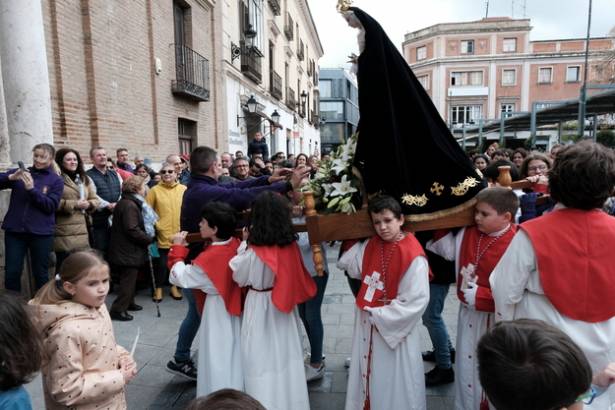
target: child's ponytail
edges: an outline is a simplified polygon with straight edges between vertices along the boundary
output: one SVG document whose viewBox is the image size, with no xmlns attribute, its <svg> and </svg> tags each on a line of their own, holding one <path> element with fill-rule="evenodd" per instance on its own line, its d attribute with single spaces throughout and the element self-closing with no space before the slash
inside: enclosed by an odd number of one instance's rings
<svg viewBox="0 0 615 410">
<path fill-rule="evenodd" d="M 55 278 L 43 286 L 37 293 L 34 298 L 35 304 L 56 304 L 64 300 L 69 300 L 73 297 L 63 287 L 64 282 L 69 282 L 74 284 L 89 274 L 92 269 L 103 267 L 109 269 L 106 263 L 94 250 L 85 250 L 76 252 L 68 256 L 63 263 L 60 271 Z"/>
</svg>

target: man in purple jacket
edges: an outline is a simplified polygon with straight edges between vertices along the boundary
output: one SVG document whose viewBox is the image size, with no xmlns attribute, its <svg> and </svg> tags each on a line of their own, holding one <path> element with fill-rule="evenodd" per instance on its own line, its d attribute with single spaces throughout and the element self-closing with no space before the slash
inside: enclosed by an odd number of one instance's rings
<svg viewBox="0 0 615 410">
<path fill-rule="evenodd" d="M 201 146 L 196 148 L 190 155 L 191 178 L 183 197 L 181 213 L 181 231 L 198 232 L 202 208 L 207 202 L 214 201 L 226 202 L 232 206 L 238 211 L 248 209 L 258 194 L 265 191 L 271 191 L 285 193 L 299 187 L 302 180 L 309 172 L 309 168 L 300 168 L 293 170 L 280 168 L 270 176 L 264 176 L 240 182 L 217 184 L 222 168 L 216 151 L 208 147 Z M 191 289 L 184 289 L 183 293 L 189 305 L 187 315 L 180 326 L 174 359 L 168 362 L 167 369 L 171 372 L 190 379 L 196 380 L 196 368 L 190 356 L 190 349 L 199 327 L 200 321 L 193 295 Z M 202 244 L 194 244 L 190 248 L 187 263 L 202 251 Z M 286 180 L 289 174 L 291 179 Z"/>
<path fill-rule="evenodd" d="M 55 216 L 64 188 L 63 180 L 55 171 L 52 165 L 55 151 L 51 144 L 37 144 L 33 149 L 33 166 L 26 170 L 14 169 L 4 173 L 0 173 L 0 189 L 12 188 L 9 207 L 2 226 L 5 231 L 5 289 L 21 292 L 21 276 L 25 255 L 30 251 L 32 273 L 36 284 L 38 290 L 49 280 L 48 269 L 49 254 L 52 248 L 55 223 Z"/>
</svg>

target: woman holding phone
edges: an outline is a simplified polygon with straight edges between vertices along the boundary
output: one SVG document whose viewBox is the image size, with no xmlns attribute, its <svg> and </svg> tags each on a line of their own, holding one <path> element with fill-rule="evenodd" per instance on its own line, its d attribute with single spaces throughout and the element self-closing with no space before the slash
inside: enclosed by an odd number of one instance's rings
<svg viewBox="0 0 615 410">
<path fill-rule="evenodd" d="M 6 260 L 5 289 L 21 292 L 21 275 L 25 256 L 29 250 L 32 274 L 35 280 L 36 289 L 40 289 L 48 280 L 48 268 L 49 254 L 52 248 L 55 225 L 55 216 L 64 188 L 64 183 L 52 165 L 55 152 L 54 146 L 44 143 L 33 146 L 33 166 L 28 168 L 22 167 L 0 174 L 0 189 L 11 189 L 10 204 L 1 228 L 5 230 L 5 256 Z"/>
</svg>

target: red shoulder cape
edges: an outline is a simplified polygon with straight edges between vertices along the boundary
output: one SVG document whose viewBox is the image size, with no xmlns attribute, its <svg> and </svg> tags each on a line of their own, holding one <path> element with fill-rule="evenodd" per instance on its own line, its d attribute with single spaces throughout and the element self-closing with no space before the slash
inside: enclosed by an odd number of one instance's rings
<svg viewBox="0 0 615 410">
<path fill-rule="evenodd" d="M 237 253 L 237 249 L 240 244 L 240 240 L 236 238 L 231 238 L 230 242 L 225 245 L 210 245 L 194 259 L 192 263 L 202 269 L 212 281 L 218 292 L 223 299 L 227 310 L 231 315 L 240 316 L 242 309 L 242 299 L 241 288 L 233 281 L 231 268 L 229 266 L 229 262 Z"/>
<path fill-rule="evenodd" d="M 528 235 L 536 254 L 536 261 L 541 283 L 546 296 L 556 309 L 562 314 L 573 319 L 593 323 L 602 322 L 615 316 L 615 260 L 613 256 L 613 244 L 615 244 L 615 218 L 599 210 L 586 211 L 575 209 L 561 209 L 523 223 L 521 227 Z"/>
<path fill-rule="evenodd" d="M 386 290 L 386 299 L 391 300 L 397 296 L 399 283 L 412 262 L 417 256 L 425 256 L 423 249 L 420 244 L 412 234 L 407 234 L 396 246 L 391 257 L 384 280 L 384 287 Z M 362 309 L 367 306 L 372 307 L 377 307 L 384 306 L 386 303 L 381 300 L 384 295 L 384 291 L 378 288 L 369 302 L 365 298 L 368 288 L 366 281 L 366 276 L 378 271 L 382 276 L 382 263 L 381 246 L 383 242 L 378 236 L 374 236 L 369 240 L 364 253 L 362 264 L 362 280 L 361 287 L 356 298 L 356 303 L 358 307 Z M 395 244 L 384 242 L 384 253 L 387 256 L 390 249 Z"/>
<path fill-rule="evenodd" d="M 302 303 L 314 297 L 317 289 L 315 283 L 304 265 L 298 245 L 294 242 L 291 244 L 283 247 L 277 246 L 251 246 L 258 257 L 275 275 L 272 293 L 272 302 L 279 310 L 286 313 L 290 313 L 297 304 Z"/>
</svg>

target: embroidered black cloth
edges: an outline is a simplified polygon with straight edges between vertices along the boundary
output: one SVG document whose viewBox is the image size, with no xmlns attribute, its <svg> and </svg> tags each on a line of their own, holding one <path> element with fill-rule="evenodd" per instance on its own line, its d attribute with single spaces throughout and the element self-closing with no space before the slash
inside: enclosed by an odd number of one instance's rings
<svg viewBox="0 0 615 410">
<path fill-rule="evenodd" d="M 482 179 L 476 172 L 471 162 L 453 137 L 428 95 L 379 23 L 359 8 L 350 7 L 365 29 L 365 47 L 358 59 L 358 78 L 360 119 L 358 127 L 359 133 L 354 164 L 362 174 L 368 194 L 380 192 L 392 195 L 401 202 L 405 214 L 428 214 L 462 206 L 484 187 Z"/>
</svg>

